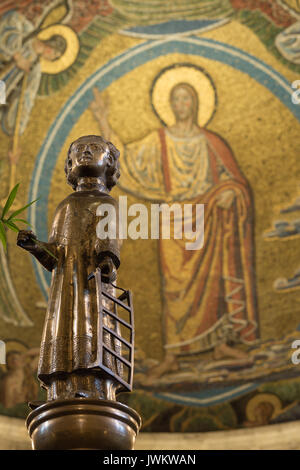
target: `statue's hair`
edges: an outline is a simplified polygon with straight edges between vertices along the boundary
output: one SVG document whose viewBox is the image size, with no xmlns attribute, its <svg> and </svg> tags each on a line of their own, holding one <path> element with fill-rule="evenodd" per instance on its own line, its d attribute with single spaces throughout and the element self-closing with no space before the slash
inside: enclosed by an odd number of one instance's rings
<svg viewBox="0 0 300 470">
<path fill-rule="evenodd" d="M 109 149 L 109 154 L 112 158 L 113 162 L 112 164 L 108 164 L 106 172 L 106 184 L 109 191 L 116 185 L 117 181 L 120 176 L 120 166 L 119 159 L 120 153 L 114 145 L 109 141 L 107 141 L 102 137 L 98 135 L 90 135 L 86 136 L 83 136 L 79 138 L 72 142 L 69 148 L 67 157 L 65 163 L 65 167 L 64 167 L 67 178 L 67 181 L 72 187 L 75 190 L 77 186 L 77 178 L 70 171 L 70 155 L 73 144 L 83 138 L 89 137 L 93 138 L 97 138 L 101 142 L 103 150 Z"/>
</svg>

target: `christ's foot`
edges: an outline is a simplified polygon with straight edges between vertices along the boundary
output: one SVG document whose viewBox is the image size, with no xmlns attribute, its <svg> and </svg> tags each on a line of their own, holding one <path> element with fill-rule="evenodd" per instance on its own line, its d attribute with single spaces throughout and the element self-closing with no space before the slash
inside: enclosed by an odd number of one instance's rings
<svg viewBox="0 0 300 470">
<path fill-rule="evenodd" d="M 232 347 L 228 345 L 227 346 L 226 342 L 215 347 L 213 355 L 213 359 L 218 360 L 229 358 L 244 360 L 251 360 L 251 359 L 247 353 L 237 348 Z"/>
<path fill-rule="evenodd" d="M 143 385 L 152 385 L 154 380 L 161 377 L 162 376 L 169 372 L 173 372 L 178 370 L 179 369 L 179 365 L 177 361 L 177 359 L 175 355 L 166 355 L 163 361 L 158 365 L 152 368 L 148 371 L 147 375 L 143 380 Z"/>
</svg>

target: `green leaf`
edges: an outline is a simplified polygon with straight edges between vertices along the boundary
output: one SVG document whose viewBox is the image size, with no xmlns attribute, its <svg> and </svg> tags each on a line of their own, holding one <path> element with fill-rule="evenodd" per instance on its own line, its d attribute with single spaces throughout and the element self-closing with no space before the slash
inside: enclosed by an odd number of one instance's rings
<svg viewBox="0 0 300 470">
<path fill-rule="evenodd" d="M 1 218 L 2 220 L 10 208 L 16 196 L 19 186 L 20 183 L 18 183 L 12 190 L 9 195 L 2 212 Z"/>
<path fill-rule="evenodd" d="M 20 222 L 26 224 L 31 227 L 33 226 L 27 221 L 23 219 L 11 219 L 12 222 Z"/>
<path fill-rule="evenodd" d="M 6 251 L 7 243 L 6 238 L 6 234 L 3 223 L 2 222 L 1 220 L 0 223 L 0 240 L 3 246 L 5 251 Z"/>
<path fill-rule="evenodd" d="M 20 229 L 11 221 L 9 220 L 4 220 L 3 223 L 9 228 L 14 231 L 18 233 Z"/>
<path fill-rule="evenodd" d="M 17 215 L 22 212 L 26 209 L 31 205 L 36 202 L 39 198 L 35 199 L 37 200 L 32 201 L 28 204 L 12 213 L 9 218 L 8 220 L 11 220 L 12 219 Z"/>
</svg>

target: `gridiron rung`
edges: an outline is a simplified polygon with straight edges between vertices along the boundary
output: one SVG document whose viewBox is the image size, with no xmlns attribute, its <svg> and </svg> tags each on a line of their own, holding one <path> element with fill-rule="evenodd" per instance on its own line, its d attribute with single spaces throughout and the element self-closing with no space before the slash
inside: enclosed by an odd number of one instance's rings
<svg viewBox="0 0 300 470">
<path fill-rule="evenodd" d="M 124 388 L 130 391 L 132 390 L 132 377 L 130 373 L 129 372 L 129 377 L 130 381 L 128 382 L 121 377 L 120 375 L 116 374 L 115 373 L 114 378 L 116 378 L 121 385 L 123 385 Z M 110 375 L 111 375 L 111 370 L 107 367 L 103 365 L 100 367 L 105 371 Z"/>
<path fill-rule="evenodd" d="M 102 293 L 103 295 L 119 305 L 120 306 L 127 310 L 127 311 L 131 312 L 131 307 L 127 305 L 121 301 L 117 298 L 112 296 L 103 290 Z"/>
<path fill-rule="evenodd" d="M 114 357 L 122 362 L 126 365 L 131 369 L 132 365 L 131 366 L 131 362 L 128 361 L 114 351 L 110 348 L 107 346 L 103 344 L 103 348 L 104 348 Z"/>
<path fill-rule="evenodd" d="M 132 344 L 120 336 L 114 331 L 108 327 L 107 328 L 104 324 L 103 327 L 103 329 L 114 336 L 117 339 L 127 346 L 130 349 L 132 349 Z"/>
<path fill-rule="evenodd" d="M 104 307 L 102 307 L 102 309 L 104 312 L 112 317 L 123 325 L 131 330 L 132 330 L 133 327 L 127 322 L 109 310 Z"/>
<path fill-rule="evenodd" d="M 118 297 L 118 300 L 123 301 L 124 299 L 128 299 L 129 298 L 128 291 L 124 292 Z"/>
</svg>

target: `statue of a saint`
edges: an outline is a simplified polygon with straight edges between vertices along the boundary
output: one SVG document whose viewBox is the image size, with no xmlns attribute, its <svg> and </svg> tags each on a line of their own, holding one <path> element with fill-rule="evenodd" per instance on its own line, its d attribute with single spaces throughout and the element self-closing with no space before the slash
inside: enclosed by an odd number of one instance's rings
<svg viewBox="0 0 300 470">
<path fill-rule="evenodd" d="M 114 400 L 118 386 L 118 382 L 106 375 L 101 371 L 98 354 L 103 332 L 99 330 L 97 300 L 95 281 L 88 280 L 88 276 L 99 267 L 103 276 L 103 288 L 113 295 L 114 288 L 109 282 L 115 280 L 120 261 L 118 239 L 97 239 L 96 227 L 99 219 L 95 213 L 100 204 L 112 204 L 118 212 L 117 202 L 108 194 L 119 178 L 119 153 L 112 143 L 99 136 L 90 135 L 81 137 L 71 144 L 66 161 L 65 170 L 68 183 L 76 190 L 60 203 L 56 211 L 48 243 L 39 242 L 31 231 L 20 231 L 18 237 L 18 245 L 30 252 L 47 269 L 53 272 L 47 311 L 42 340 L 38 373 L 38 378 L 47 390 L 49 400 L 80 397 Z M 104 357 L 105 365 L 113 371 L 119 371 L 121 366 L 118 360 L 108 353 Z M 105 339 L 112 350 L 118 350 L 120 343 L 111 335 L 106 335 Z M 112 330 L 114 325 L 109 324 L 110 320 L 105 319 Z"/>
</svg>

